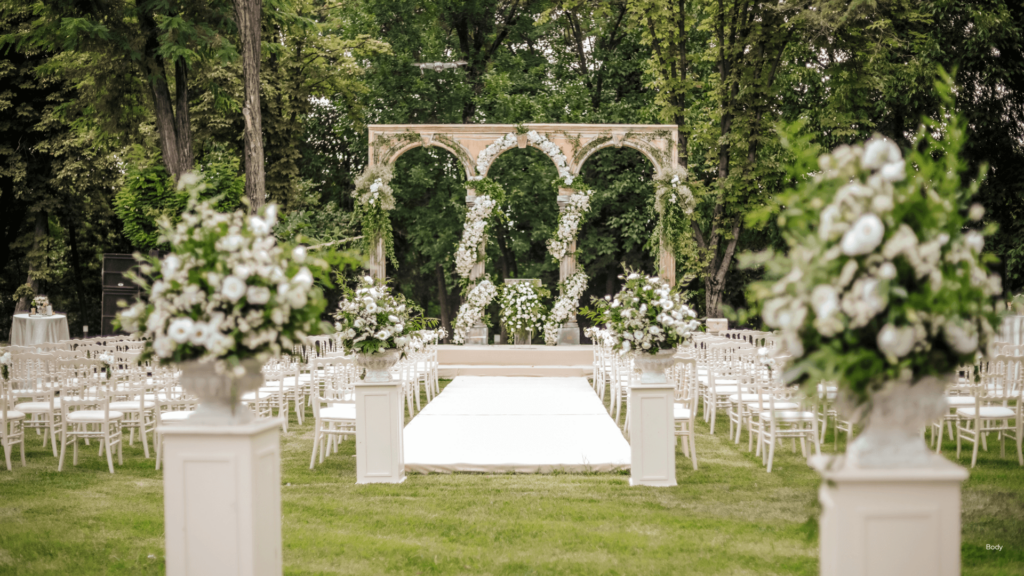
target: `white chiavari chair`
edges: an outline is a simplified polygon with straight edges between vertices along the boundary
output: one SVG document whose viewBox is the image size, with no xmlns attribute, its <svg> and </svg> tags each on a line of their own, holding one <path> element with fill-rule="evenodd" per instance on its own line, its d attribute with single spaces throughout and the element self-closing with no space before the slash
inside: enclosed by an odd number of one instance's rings
<svg viewBox="0 0 1024 576">
<path fill-rule="evenodd" d="M 754 424 L 758 434 L 758 449 L 769 474 L 772 470 L 776 445 L 783 439 L 788 438 L 795 444 L 798 439 L 804 457 L 808 456 L 807 445 L 808 439 L 814 446 L 816 455 L 820 455 L 820 443 L 817 430 L 818 422 L 817 413 L 801 406 L 795 410 L 784 408 L 795 403 L 802 405 L 796 389 L 783 384 L 779 375 L 783 370 L 782 360 L 777 358 L 777 367 L 774 372 L 770 387 L 764 389 L 769 398 Z"/>
<path fill-rule="evenodd" d="M 11 391 L 11 383 L 0 376 L 0 447 L 4 452 L 7 470 L 12 472 L 12 452 L 15 445 L 20 445 L 21 462 L 24 467 L 26 463 L 24 428 L 25 414 L 13 408 L 13 403 L 10 395 Z"/>
<path fill-rule="evenodd" d="M 108 383 L 116 397 L 110 404 L 110 410 L 122 413 L 124 417 L 121 422 L 121 428 L 129 430 L 129 444 L 133 446 L 137 430 L 143 444 L 145 458 L 149 458 L 149 434 L 155 432 L 158 408 L 157 399 L 152 397 L 154 393 L 148 369 L 140 363 L 140 353 L 132 351 L 116 351 L 111 355 L 115 362 L 112 366 L 111 378 Z"/>
<path fill-rule="evenodd" d="M 352 359 L 341 356 L 334 356 L 326 358 L 314 358 L 310 365 L 312 373 L 316 379 L 312 401 L 314 421 L 314 440 L 310 464 L 310 469 L 314 468 L 319 451 L 319 463 L 323 463 L 326 455 L 331 452 L 337 452 L 337 443 L 349 436 L 355 436 L 356 415 L 355 394 L 351 375 Z"/>
<path fill-rule="evenodd" d="M 23 425 L 25 429 L 35 429 L 37 433 L 42 432 L 44 448 L 49 438 L 54 457 L 58 456 L 57 441 L 57 431 L 60 423 L 62 402 L 61 387 L 66 381 L 59 365 L 59 361 L 54 355 L 30 352 L 17 352 L 12 355 L 12 363 L 10 367 L 11 380 L 15 387 L 10 392 L 10 397 L 15 404 L 13 409 L 26 415 Z"/>
<path fill-rule="evenodd" d="M 675 434 L 679 440 L 683 454 L 691 459 L 694 471 L 698 469 L 695 441 L 695 424 L 699 394 L 697 363 L 695 358 L 680 358 L 670 371 L 669 375 L 675 385 L 675 400 L 673 410 L 674 414 Z"/>
<path fill-rule="evenodd" d="M 58 471 L 62 471 L 67 445 L 73 444 L 73 465 L 78 466 L 78 439 L 96 439 L 100 441 L 99 449 L 101 453 L 105 450 L 109 470 L 112 475 L 114 471 L 112 455 L 116 445 L 119 466 L 123 464 L 122 441 L 122 423 L 125 414 L 110 408 L 111 403 L 117 399 L 117 391 L 100 376 L 105 370 L 104 362 L 87 358 L 61 362 L 74 362 L 79 382 L 103 382 L 95 385 L 87 384 L 81 387 L 77 397 L 66 397 L 62 399 L 61 446 Z"/>
<path fill-rule="evenodd" d="M 991 359 L 983 359 L 977 366 L 977 381 L 970 385 L 976 401 L 974 405 L 957 408 L 957 460 L 961 455 L 962 442 L 967 441 L 973 444 L 971 467 L 975 467 L 980 446 L 987 449 L 986 440 L 989 434 L 995 433 L 1000 443 L 1000 455 L 1005 458 L 1005 445 L 1007 438 L 1015 442 L 1019 465 L 1024 466 L 1024 453 L 1021 448 L 1024 437 L 1024 422 L 1022 418 L 1022 398 L 1019 380 L 1024 357 L 997 356 Z"/>
</svg>

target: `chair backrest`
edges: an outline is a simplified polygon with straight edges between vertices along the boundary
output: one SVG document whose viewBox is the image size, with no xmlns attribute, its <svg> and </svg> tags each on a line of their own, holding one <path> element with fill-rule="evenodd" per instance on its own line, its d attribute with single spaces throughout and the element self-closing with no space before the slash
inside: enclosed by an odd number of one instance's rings
<svg viewBox="0 0 1024 576">
<path fill-rule="evenodd" d="M 57 359 L 54 355 L 34 352 L 12 353 L 12 362 L 9 368 L 9 377 L 14 386 L 22 390 L 34 390 L 44 394 L 60 384 L 60 375 L 56 363 Z"/>
</svg>

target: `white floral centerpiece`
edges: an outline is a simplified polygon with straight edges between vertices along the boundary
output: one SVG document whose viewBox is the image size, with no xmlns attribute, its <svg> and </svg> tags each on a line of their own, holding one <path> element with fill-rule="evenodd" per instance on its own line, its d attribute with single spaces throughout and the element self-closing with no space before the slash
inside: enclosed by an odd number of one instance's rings
<svg viewBox="0 0 1024 576">
<path fill-rule="evenodd" d="M 560 328 L 578 308 L 579 302 L 587 288 L 588 278 L 583 270 L 578 270 L 561 287 L 562 291 L 559 297 L 555 299 L 550 312 L 544 324 L 544 334 L 545 344 L 552 345 L 557 343 Z"/>
<path fill-rule="evenodd" d="M 472 328 L 482 321 L 487 307 L 497 294 L 497 288 L 487 277 L 478 282 L 469 292 L 457 315 L 454 329 L 453 340 L 456 344 L 465 344 Z"/>
<path fill-rule="evenodd" d="M 367 381 L 390 381 L 387 371 L 414 341 L 415 335 L 426 326 L 427 322 L 418 306 L 408 302 L 401 294 L 394 294 L 388 285 L 369 276 L 361 278 L 356 289 L 346 289 L 335 315 L 336 321 L 335 328 L 344 351 L 356 353 L 357 362 L 368 370 Z"/>
<path fill-rule="evenodd" d="M 50 304 L 47 296 L 43 295 L 36 295 L 32 300 L 32 307 L 36 309 L 37 314 L 45 315 L 47 312 L 47 308 Z"/>
<path fill-rule="evenodd" d="M 540 299 L 544 290 L 535 286 L 531 281 L 521 281 L 504 284 L 499 291 L 500 319 L 507 332 L 513 335 L 515 344 L 520 345 L 530 344 L 533 331 L 541 327 L 545 317 L 544 307 Z"/>
<path fill-rule="evenodd" d="M 869 467 L 927 465 L 930 455 L 918 431 L 947 411 L 942 389 L 960 364 L 973 364 L 976 354 L 985 352 L 999 324 L 996 299 L 1001 293 L 1000 277 L 989 273 L 984 263 L 982 232 L 964 229 L 984 216 L 981 206 L 962 207 L 978 186 L 964 190 L 957 156 L 963 141 L 962 119 L 933 128 L 946 137 L 937 142 L 925 131 L 920 136 L 924 145 L 912 151 L 907 162 L 894 142 L 877 135 L 862 146 L 842 146 L 816 160 L 820 171 L 782 199 L 785 206 L 779 221 L 790 251 L 786 256 L 766 254 L 751 258 L 751 263 L 764 263 L 769 276 L 778 280 L 754 284 L 751 296 L 763 302 L 762 317 L 767 326 L 779 329 L 781 349 L 775 353 L 787 356 L 785 380 L 808 387 L 810 395 L 821 381 L 839 383 L 839 409 L 849 418 L 858 421 L 867 416 L 867 429 L 847 448 L 852 462 Z M 795 173 L 812 173 L 813 150 L 800 155 Z"/>
<path fill-rule="evenodd" d="M 557 261 L 565 257 L 576 238 L 588 212 L 593 194 L 593 190 L 576 190 L 570 195 L 566 208 L 559 214 L 558 223 L 554 239 L 548 239 L 548 251 Z"/>
<path fill-rule="evenodd" d="M 210 200 L 198 202 L 198 192 L 205 187 L 192 173 L 181 176 L 179 188 L 191 191 L 188 206 L 177 226 L 165 218 L 160 221 L 161 241 L 170 244 L 170 253 L 161 260 L 139 257 L 141 275 L 132 277 L 146 297 L 117 314 L 118 326 L 145 339 L 141 360 L 154 359 L 163 365 L 179 365 L 182 369 L 182 385 L 199 393 L 202 404 L 194 417 L 196 422 L 237 423 L 249 420 L 248 409 L 237 410 L 240 394 L 261 384 L 260 366 L 273 356 L 289 352 L 309 336 L 328 332 L 330 327 L 319 319 L 327 303 L 314 278 L 327 279 L 328 265 L 324 260 L 310 257 L 301 245 L 288 250 L 279 245 L 271 232 L 276 220 L 276 205 L 268 204 L 260 215 L 247 216 L 241 210 L 229 215 L 215 211 Z"/>
<path fill-rule="evenodd" d="M 700 325 L 695 312 L 686 305 L 681 294 L 660 278 L 642 275 L 636 272 L 630 272 L 624 277 L 625 283 L 621 291 L 612 299 L 594 299 L 594 308 L 583 312 L 597 324 L 605 324 L 610 332 L 606 337 L 612 349 L 622 354 L 633 353 L 644 374 L 644 382 L 661 382 L 677 347 L 687 342 Z"/>
</svg>

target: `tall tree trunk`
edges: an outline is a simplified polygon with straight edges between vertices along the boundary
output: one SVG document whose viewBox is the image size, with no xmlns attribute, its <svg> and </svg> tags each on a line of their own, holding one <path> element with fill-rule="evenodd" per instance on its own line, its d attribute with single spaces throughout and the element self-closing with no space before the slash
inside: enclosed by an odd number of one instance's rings
<svg viewBox="0 0 1024 576">
<path fill-rule="evenodd" d="M 187 64 L 181 59 L 174 61 L 175 86 L 177 111 L 167 82 L 165 59 L 159 54 L 160 44 L 159 37 L 160 33 L 152 13 L 143 12 L 140 16 L 140 23 L 145 34 L 144 51 L 147 57 L 142 66 L 142 73 L 148 80 L 153 99 L 156 124 L 161 152 L 167 170 L 176 182 L 180 175 L 191 170 L 194 164 L 194 159 L 188 107 L 188 73 Z"/>
<path fill-rule="evenodd" d="M 250 209 L 254 213 L 266 203 L 266 190 L 263 141 L 260 101 L 260 53 L 262 0 L 235 0 L 236 20 L 241 39 L 244 89 L 244 99 L 242 111 L 244 123 L 244 149 L 245 193 L 250 202 Z"/>
<path fill-rule="evenodd" d="M 71 254 L 72 268 L 74 276 L 74 281 L 76 289 L 76 300 L 79 311 L 79 319 L 81 324 L 87 324 L 88 319 L 84 316 L 89 309 L 85 304 L 85 289 L 81 269 L 81 259 L 78 248 L 76 222 L 74 218 L 69 218 L 67 224 L 69 246 Z"/>
<path fill-rule="evenodd" d="M 450 322 L 450 315 L 447 300 L 447 290 L 444 275 L 439 263 L 435 268 L 437 284 L 437 289 L 440 312 L 440 320 L 441 326 L 450 337 L 452 333 Z"/>
<path fill-rule="evenodd" d="M 27 275 L 27 282 L 35 294 L 38 294 L 40 284 L 38 277 L 44 264 L 43 243 L 48 234 L 48 215 L 46 211 L 37 211 L 35 218 L 35 223 L 33 245 L 28 257 L 29 267 Z M 16 306 L 16 313 L 21 313 L 28 312 L 32 306 L 29 297 L 23 296 L 18 302 Z"/>
</svg>

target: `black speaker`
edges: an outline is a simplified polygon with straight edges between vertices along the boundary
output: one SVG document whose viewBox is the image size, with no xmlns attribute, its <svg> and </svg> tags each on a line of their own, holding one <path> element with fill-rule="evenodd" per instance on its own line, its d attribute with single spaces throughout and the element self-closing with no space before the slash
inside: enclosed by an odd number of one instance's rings
<svg viewBox="0 0 1024 576">
<path fill-rule="evenodd" d="M 114 331 L 112 323 L 118 311 L 123 308 L 117 303 L 122 300 L 129 306 L 138 300 L 140 296 L 139 291 L 133 288 L 125 289 L 104 288 L 102 296 L 101 311 L 101 336 L 107 336 L 117 334 L 126 334 L 126 332 L 120 330 Z"/>
<path fill-rule="evenodd" d="M 125 274 L 130 271 L 136 272 L 137 266 L 137 262 L 131 254 L 103 254 L 102 277 L 102 285 L 104 289 L 134 289 L 135 284 L 128 279 Z"/>
</svg>

